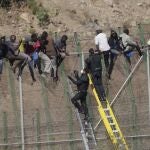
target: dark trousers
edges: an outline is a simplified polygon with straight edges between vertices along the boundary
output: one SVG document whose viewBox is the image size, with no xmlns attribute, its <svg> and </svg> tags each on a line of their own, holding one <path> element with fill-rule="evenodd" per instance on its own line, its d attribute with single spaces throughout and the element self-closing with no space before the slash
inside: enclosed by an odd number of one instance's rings
<svg viewBox="0 0 150 150">
<path fill-rule="evenodd" d="M 102 52 L 104 57 L 104 61 L 106 69 L 106 71 L 108 71 L 109 65 L 110 53 L 109 55 L 110 51 L 111 50 L 107 51 L 104 51 Z"/>
<path fill-rule="evenodd" d="M 23 70 L 27 63 L 28 65 L 28 66 L 30 73 L 31 76 L 33 81 L 35 81 L 36 80 L 34 74 L 34 66 L 33 61 L 27 62 L 29 61 L 24 62 L 26 61 L 22 61 L 20 64 L 18 77 L 19 76 L 21 76 L 23 72 Z"/>
<path fill-rule="evenodd" d="M 108 71 L 108 73 L 109 79 L 111 75 L 114 67 L 115 62 L 117 58 L 117 55 L 112 53 L 110 55 L 110 63 Z"/>
<path fill-rule="evenodd" d="M 2 74 L 3 68 L 3 59 L 0 58 L 0 74 Z"/>
<path fill-rule="evenodd" d="M 102 81 L 102 71 L 100 70 L 101 71 L 97 71 L 93 73 L 92 74 L 92 80 L 98 95 L 100 100 L 105 101 L 106 97 L 105 92 Z"/>
<path fill-rule="evenodd" d="M 64 59 L 64 58 L 61 57 L 61 55 L 58 55 L 56 59 L 57 68 L 60 66 Z"/>
<path fill-rule="evenodd" d="M 74 105 L 79 111 L 83 108 L 83 109 L 85 116 L 88 115 L 88 110 L 87 106 L 86 101 L 87 92 L 81 91 L 80 91 L 77 93 L 76 94 L 71 100 Z M 80 100 L 80 104 L 79 102 Z"/>
</svg>

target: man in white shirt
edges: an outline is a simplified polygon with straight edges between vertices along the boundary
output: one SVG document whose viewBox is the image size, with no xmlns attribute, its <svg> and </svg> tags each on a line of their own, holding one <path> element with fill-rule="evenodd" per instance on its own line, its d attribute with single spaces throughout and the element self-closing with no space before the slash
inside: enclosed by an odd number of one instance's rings
<svg viewBox="0 0 150 150">
<path fill-rule="evenodd" d="M 110 54 L 109 56 L 110 50 L 110 46 L 109 46 L 106 34 L 101 31 L 103 30 L 96 30 L 95 43 L 97 51 L 98 50 L 103 54 L 104 58 L 105 65 L 106 69 L 106 71 L 108 71 L 109 65 L 109 58 Z"/>
</svg>

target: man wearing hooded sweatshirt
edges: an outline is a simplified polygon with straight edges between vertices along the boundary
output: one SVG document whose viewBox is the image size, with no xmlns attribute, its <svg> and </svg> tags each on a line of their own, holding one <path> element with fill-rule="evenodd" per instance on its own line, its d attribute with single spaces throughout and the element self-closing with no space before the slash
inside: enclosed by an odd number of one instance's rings
<svg viewBox="0 0 150 150">
<path fill-rule="evenodd" d="M 81 71 L 81 76 L 79 76 L 77 71 L 74 71 L 75 77 L 77 79 L 74 79 L 70 76 L 67 77 L 77 86 L 77 88 L 78 92 L 76 94 L 71 100 L 74 105 L 78 110 L 80 113 L 84 113 L 85 115 L 85 119 L 89 118 L 88 117 L 88 110 L 87 106 L 86 101 L 87 92 L 89 84 L 89 80 L 85 69 L 84 69 L 82 70 Z M 80 104 L 79 102 L 80 99 Z"/>
</svg>

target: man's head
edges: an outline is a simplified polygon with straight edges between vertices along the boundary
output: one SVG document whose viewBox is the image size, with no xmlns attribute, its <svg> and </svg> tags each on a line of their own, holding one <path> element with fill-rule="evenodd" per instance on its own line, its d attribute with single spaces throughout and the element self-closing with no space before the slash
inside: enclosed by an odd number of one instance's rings
<svg viewBox="0 0 150 150">
<path fill-rule="evenodd" d="M 150 46 L 150 38 L 147 42 L 147 45 Z"/>
<path fill-rule="evenodd" d="M 129 35 L 129 29 L 125 28 L 123 31 L 125 34 Z"/>
<path fill-rule="evenodd" d="M 42 39 L 47 39 L 48 35 L 49 34 L 45 31 L 44 30 L 41 36 Z"/>
<path fill-rule="evenodd" d="M 31 36 L 31 40 L 34 42 L 36 42 L 38 38 L 36 33 L 33 33 Z"/>
<path fill-rule="evenodd" d="M 6 39 L 5 36 L 2 36 L 0 39 L 0 44 L 4 44 Z"/>
<path fill-rule="evenodd" d="M 102 30 L 101 29 L 97 29 L 96 31 L 96 35 L 100 34 L 101 32 L 102 34 Z"/>
<path fill-rule="evenodd" d="M 66 42 L 68 38 L 68 36 L 67 35 L 63 35 L 61 38 L 62 43 L 63 42 Z"/>
<path fill-rule="evenodd" d="M 111 30 L 111 37 L 116 39 L 117 37 L 118 39 L 118 36 L 115 30 Z"/>
<path fill-rule="evenodd" d="M 16 40 L 16 36 L 15 35 L 11 35 L 10 37 L 10 41 L 13 42 L 17 41 Z"/>
<path fill-rule="evenodd" d="M 94 50 L 95 49 L 91 48 L 89 50 L 89 55 L 93 55 L 94 54 Z"/>
</svg>

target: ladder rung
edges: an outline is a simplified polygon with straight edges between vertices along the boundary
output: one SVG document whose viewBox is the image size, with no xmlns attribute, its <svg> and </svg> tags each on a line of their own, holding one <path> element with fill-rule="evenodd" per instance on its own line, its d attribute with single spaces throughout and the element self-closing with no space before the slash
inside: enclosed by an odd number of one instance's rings
<svg viewBox="0 0 150 150">
<path fill-rule="evenodd" d="M 118 133 L 120 131 L 116 130 L 113 130 L 114 133 Z"/>
<path fill-rule="evenodd" d="M 93 136 L 92 135 L 88 135 L 88 138 L 93 138 Z"/>
<path fill-rule="evenodd" d="M 116 124 L 114 123 L 110 123 L 111 126 L 114 126 Z"/>
<path fill-rule="evenodd" d="M 115 138 L 118 140 L 119 140 L 123 139 L 120 137 Z"/>
<path fill-rule="evenodd" d="M 109 108 L 104 108 L 104 111 L 109 111 Z"/>
<path fill-rule="evenodd" d="M 105 116 L 108 118 L 112 118 L 112 116 Z"/>
<path fill-rule="evenodd" d="M 92 130 L 92 128 L 83 128 L 86 130 Z"/>
</svg>

